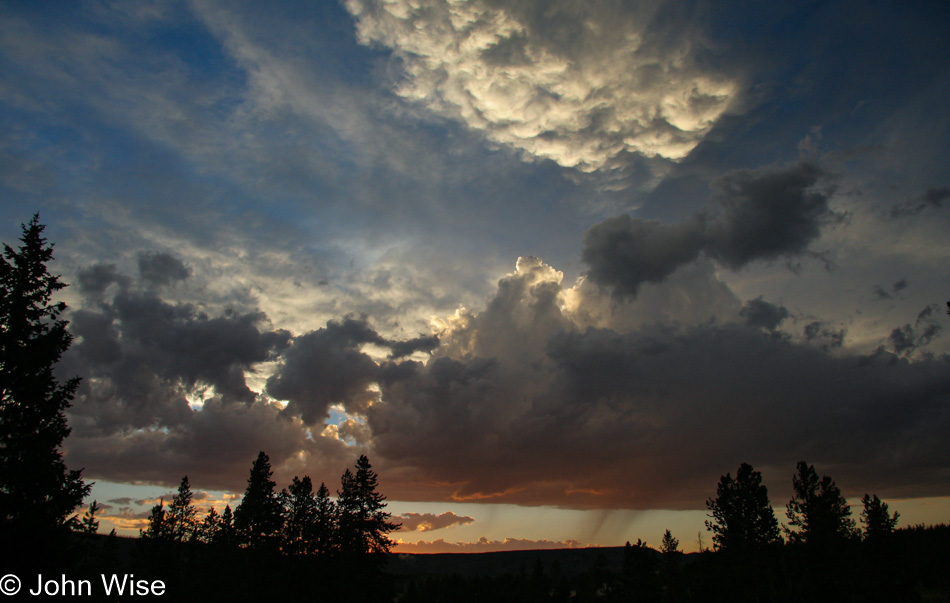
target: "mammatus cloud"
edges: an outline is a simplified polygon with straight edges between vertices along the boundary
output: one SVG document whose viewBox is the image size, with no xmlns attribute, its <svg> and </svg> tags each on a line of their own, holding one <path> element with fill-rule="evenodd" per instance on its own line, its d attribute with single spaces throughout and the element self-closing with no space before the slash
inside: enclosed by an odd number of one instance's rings
<svg viewBox="0 0 950 603">
<path fill-rule="evenodd" d="M 540 0 L 504 5 L 485 0 L 467 2 L 346 0 L 345 6 L 356 19 L 359 41 L 391 48 L 406 73 L 396 86 L 396 93 L 481 132 L 490 140 L 522 150 L 530 156 L 554 160 L 561 165 L 591 172 L 608 166 L 623 153 L 629 152 L 672 159 L 685 158 L 726 110 L 737 91 L 737 84 L 702 60 L 706 50 L 696 14 L 671 10 L 662 3 L 571 2 Z"/>
<path fill-rule="evenodd" d="M 406 532 L 413 531 L 426 532 L 446 528 L 455 525 L 462 525 L 469 524 L 475 521 L 474 517 L 466 516 L 460 516 L 452 512 L 448 511 L 438 515 L 430 513 L 406 513 L 395 518 L 401 525 L 400 531 Z"/>
<path fill-rule="evenodd" d="M 608 219 L 591 227 L 585 235 L 582 259 L 589 267 L 589 277 L 595 284 L 612 287 L 618 295 L 635 296 L 643 283 L 660 283 L 681 266 L 691 262 L 701 253 L 728 267 L 737 269 L 755 260 L 794 256 L 806 251 L 810 243 L 818 237 L 822 226 L 839 218 L 829 207 L 829 198 L 833 190 L 827 174 L 814 164 L 800 163 L 785 167 L 736 171 L 715 181 L 715 207 L 712 213 L 699 212 L 681 224 L 669 225 L 624 215 Z"/>
<path fill-rule="evenodd" d="M 397 542 L 393 552 L 399 553 L 472 553 L 493 551 L 520 550 L 557 549 L 582 548 L 582 544 L 575 540 L 556 541 L 507 538 L 502 541 L 481 537 L 475 542 L 448 542 L 443 539 L 439 539 L 432 541 L 420 541 L 413 543 Z"/>
</svg>

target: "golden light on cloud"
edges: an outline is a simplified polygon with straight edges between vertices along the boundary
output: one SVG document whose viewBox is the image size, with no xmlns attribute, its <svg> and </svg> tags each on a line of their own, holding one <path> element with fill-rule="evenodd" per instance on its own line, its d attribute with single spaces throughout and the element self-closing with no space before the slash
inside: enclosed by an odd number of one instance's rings
<svg viewBox="0 0 950 603">
<path fill-rule="evenodd" d="M 650 45 L 645 34 L 650 24 L 652 9 L 590 11 L 580 16 L 572 8 L 558 7 L 544 13 L 515 7 L 502 8 L 479 0 L 468 2 L 439 2 L 348 0 L 344 5 L 356 17 L 359 39 L 365 44 L 380 44 L 393 49 L 405 68 L 405 77 L 396 84 L 396 93 L 483 133 L 489 140 L 521 150 L 529 156 L 553 161 L 588 173 L 606 168 L 624 151 L 676 160 L 687 156 L 729 107 L 739 87 L 726 77 L 701 67 L 693 57 L 699 50 L 695 40 L 684 36 L 661 48 Z M 572 44 L 563 44 L 567 28 L 571 31 Z"/>
</svg>

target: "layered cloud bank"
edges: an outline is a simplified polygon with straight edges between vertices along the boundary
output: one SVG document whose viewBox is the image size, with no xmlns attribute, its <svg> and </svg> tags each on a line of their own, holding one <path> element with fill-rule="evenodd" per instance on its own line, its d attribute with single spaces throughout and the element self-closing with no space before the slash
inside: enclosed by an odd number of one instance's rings
<svg viewBox="0 0 950 603">
<path fill-rule="evenodd" d="M 893 325 L 875 350 L 850 351 L 846 329 L 762 298 L 742 300 L 717 276 L 718 268 L 802 256 L 824 229 L 838 222 L 823 171 L 812 165 L 799 164 L 725 176 L 710 210 L 674 226 L 620 216 L 590 227 L 583 257 L 590 272 L 568 286 L 559 271 L 535 257 L 521 257 L 480 312 L 464 310 L 434 321 L 434 333 L 407 339 L 384 338 L 366 317 L 345 317 L 302 335 L 273 328 L 261 312 L 207 314 L 194 305 L 168 302 L 161 297 L 193 276 L 184 264 L 169 254 L 141 253 L 138 276 L 122 275 L 110 264 L 92 265 L 78 274 L 86 305 L 74 314 L 72 328 L 78 339 L 65 368 L 86 377 L 72 416 L 71 458 L 108 479 L 174 482 L 185 472 L 211 487 L 239 490 L 253 452 L 265 448 L 281 473 L 309 473 L 330 484 L 356 452 L 368 452 L 383 472 L 387 495 L 396 499 L 500 502 L 582 508 L 700 508 L 717 476 L 746 461 L 770 474 L 783 475 L 801 458 L 832 469 L 842 486 L 902 496 L 949 494 L 943 475 L 950 461 L 943 439 L 949 425 L 950 358 L 928 351 L 942 332 L 934 307 L 923 308 L 914 324 Z M 471 521 L 471 517 L 404 515 L 405 530 L 430 530 Z M 260 392 L 250 389 L 246 377 L 268 366 Z"/>
<path fill-rule="evenodd" d="M 628 3 L 604 2 L 583 3 L 540 0 L 507 4 L 482 0 L 469 2 L 348 0 L 344 5 L 355 16 L 360 41 L 391 48 L 405 72 L 396 85 L 397 94 L 423 104 L 429 110 L 484 133 L 489 140 L 523 150 L 528 156 L 553 160 L 563 166 L 588 171 L 609 167 L 624 152 L 679 160 L 688 154 L 711 128 L 737 94 L 737 85 L 702 60 L 706 50 L 698 23 L 700 15 L 695 7 L 673 15 L 677 9 L 655 2 Z"/>
</svg>

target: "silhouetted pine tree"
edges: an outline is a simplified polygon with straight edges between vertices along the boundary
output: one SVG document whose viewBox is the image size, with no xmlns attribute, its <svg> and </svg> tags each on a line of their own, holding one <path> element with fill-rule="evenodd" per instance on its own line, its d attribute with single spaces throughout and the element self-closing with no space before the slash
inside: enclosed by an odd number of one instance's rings
<svg viewBox="0 0 950 603">
<path fill-rule="evenodd" d="M 20 548 L 54 533 L 64 534 L 71 513 L 80 505 L 91 488 L 81 480 L 81 471 L 66 469 L 60 449 L 63 441 L 70 432 L 65 415 L 80 381 L 78 377 L 60 384 L 54 376 L 53 367 L 70 345 L 71 336 L 67 329 L 68 321 L 59 318 L 66 308 L 65 302 L 51 303 L 52 295 L 67 286 L 48 272 L 46 264 L 53 259 L 53 248 L 42 235 L 44 228 L 35 214 L 28 225 L 22 225 L 21 246 L 15 250 L 5 244 L 0 263 L 0 537 L 21 538 Z"/>
<path fill-rule="evenodd" d="M 355 474 L 347 469 L 340 480 L 342 489 L 338 494 L 337 504 L 339 540 L 342 553 L 347 556 L 354 555 L 381 554 L 388 553 L 392 544 L 388 537 L 388 533 L 398 528 L 399 524 L 389 522 L 391 514 L 383 511 L 386 505 L 384 496 L 377 491 L 378 476 L 372 469 L 367 457 L 362 454 L 357 461 Z"/>
<path fill-rule="evenodd" d="M 193 496 L 187 475 L 185 475 L 180 483 L 178 491 L 169 508 L 167 518 L 169 525 L 168 531 L 171 539 L 177 542 L 185 542 L 191 540 L 195 532 L 197 521 L 197 509 L 192 502 Z"/>
<path fill-rule="evenodd" d="M 194 541 L 204 544 L 209 544 L 214 541 L 221 526 L 221 515 L 212 507 L 201 521 L 197 522 L 194 534 Z"/>
<path fill-rule="evenodd" d="M 306 555 L 314 552 L 314 537 L 317 505 L 317 501 L 312 489 L 312 483 L 310 477 L 306 475 L 302 480 L 295 476 L 288 490 L 282 491 L 281 497 L 283 505 L 284 517 L 281 547 L 284 553 L 292 555 Z"/>
<path fill-rule="evenodd" d="M 665 554 L 673 554 L 678 552 L 679 540 L 673 537 L 671 531 L 667 529 L 664 534 L 661 543 L 661 552 Z"/>
<path fill-rule="evenodd" d="M 819 477 L 813 466 L 802 461 L 797 464 L 797 475 L 793 476 L 793 485 L 794 495 L 787 505 L 787 514 L 789 525 L 798 529 L 785 528 L 790 540 L 820 546 L 836 544 L 846 541 L 856 536 L 857 532 L 850 508 L 840 490 L 829 476 Z"/>
<path fill-rule="evenodd" d="M 865 540 L 870 541 L 877 541 L 893 533 L 898 521 L 899 513 L 890 514 L 887 503 L 882 502 L 876 494 L 872 496 L 866 493 L 862 499 L 863 509 L 861 515 L 865 528 Z"/>
<path fill-rule="evenodd" d="M 212 544 L 226 548 L 235 548 L 238 544 L 238 536 L 234 524 L 233 513 L 229 504 L 227 505 L 222 513 L 216 530 L 212 533 L 211 538 Z"/>
<path fill-rule="evenodd" d="M 769 500 L 767 489 L 762 483 L 761 474 L 753 469 L 749 464 L 741 463 L 734 480 L 729 473 L 722 476 L 718 485 L 716 498 L 707 500 L 707 507 L 711 514 L 712 521 L 706 521 L 706 528 L 713 532 L 713 542 L 717 549 L 733 551 L 746 551 L 781 542 L 779 527 Z"/>
<path fill-rule="evenodd" d="M 75 531 L 83 534 L 91 535 L 98 534 L 99 522 L 96 518 L 96 513 L 101 510 L 102 507 L 98 505 L 97 501 L 93 500 L 88 509 L 84 514 L 80 521 L 77 517 L 74 528 Z"/>
<path fill-rule="evenodd" d="M 268 456 L 261 450 L 251 469 L 247 487 L 241 502 L 234 512 L 234 526 L 242 545 L 258 551 L 277 552 L 279 545 L 280 533 L 282 522 L 280 501 L 276 492 Z"/>
<path fill-rule="evenodd" d="M 337 545 L 337 515 L 336 504 L 330 499 L 328 487 L 322 482 L 316 496 L 316 505 L 314 515 L 313 548 L 314 552 L 319 555 L 329 555 L 335 552 Z"/>
<path fill-rule="evenodd" d="M 143 540 L 166 541 L 172 540 L 171 522 L 169 520 L 169 513 L 165 510 L 163 497 L 158 504 L 153 507 L 147 520 L 147 527 L 144 529 L 140 529 L 140 536 Z"/>
</svg>

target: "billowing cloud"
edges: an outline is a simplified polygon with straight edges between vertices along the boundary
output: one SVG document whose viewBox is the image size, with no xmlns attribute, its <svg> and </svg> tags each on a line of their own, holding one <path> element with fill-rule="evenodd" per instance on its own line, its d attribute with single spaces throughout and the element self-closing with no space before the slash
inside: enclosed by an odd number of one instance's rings
<svg viewBox="0 0 950 603">
<path fill-rule="evenodd" d="M 431 513 L 405 513 L 394 519 L 401 524 L 400 531 L 406 532 L 413 531 L 425 532 L 447 528 L 456 525 L 463 525 L 473 523 L 475 519 L 469 516 L 460 516 L 450 511 L 447 511 L 438 515 Z"/>
<path fill-rule="evenodd" d="M 738 269 L 753 261 L 800 255 L 820 235 L 821 227 L 840 218 L 829 208 L 829 198 L 833 188 L 826 173 L 814 164 L 797 163 L 786 167 L 771 167 L 733 172 L 715 181 L 714 209 L 711 214 L 700 212 L 681 224 L 669 225 L 624 215 L 608 219 L 591 227 L 585 235 L 582 259 L 589 268 L 589 278 L 597 284 L 611 287 L 620 295 L 636 295 L 642 283 L 661 282 L 681 266 L 693 261 L 701 252 L 727 267 Z"/>
<path fill-rule="evenodd" d="M 707 234 L 706 252 L 727 266 L 736 269 L 756 259 L 773 259 L 803 252 L 819 235 L 821 226 L 834 217 L 828 205 L 831 188 L 826 173 L 813 163 L 800 163 L 787 167 L 736 171 L 718 179 L 715 183 L 720 211 L 710 224 Z"/>
<path fill-rule="evenodd" d="M 893 496 L 947 493 L 944 483 L 933 478 L 932 467 L 950 464 L 942 439 L 950 418 L 944 411 L 950 386 L 950 358 L 918 354 L 912 363 L 882 350 L 869 357 L 841 352 L 842 334 L 813 321 L 804 329 L 808 337 L 774 336 L 781 324 L 793 318 L 779 306 L 756 298 L 732 322 L 660 322 L 624 329 L 584 326 L 571 306 L 557 303 L 567 296 L 558 274 L 537 260 L 521 260 L 517 271 L 500 281 L 498 292 L 482 313 L 460 313 L 445 323 L 441 346 L 428 363 L 385 363 L 380 378 L 381 400 L 366 411 L 376 453 L 416 477 L 395 486 L 394 496 L 404 498 L 440 496 L 455 500 L 564 505 L 569 507 L 696 508 L 708 497 L 711 477 L 747 461 L 766 470 L 787 472 L 799 459 L 834 466 L 839 483 L 857 488 L 884 487 Z M 926 315 L 914 341 L 927 346 Z"/>
<path fill-rule="evenodd" d="M 68 444 L 71 462 L 86 467 L 86 476 L 117 481 L 156 482 L 174 486 L 186 473 L 194 482 L 221 488 L 237 488 L 243 482 L 254 455 L 262 448 L 270 454 L 275 467 L 304 455 L 318 472 L 343 465 L 350 455 L 344 442 L 331 438 L 311 437 L 302 422 L 284 414 L 281 405 L 262 398 L 248 386 L 246 376 L 255 372 L 261 364 L 273 361 L 290 344 L 290 332 L 271 328 L 263 313 L 226 310 L 211 315 L 193 304 L 165 301 L 153 287 L 189 278 L 181 263 L 157 254 L 141 254 L 142 278 L 137 280 L 119 273 L 115 266 L 99 264 L 80 271 L 80 289 L 87 298 L 86 306 L 72 312 L 70 330 L 76 339 L 58 369 L 65 375 L 80 374 L 83 379 L 69 415 L 73 431 Z"/>
<path fill-rule="evenodd" d="M 392 49 L 406 73 L 396 86 L 396 93 L 483 133 L 490 140 L 522 150 L 530 156 L 555 160 L 560 165 L 591 171 L 607 167 L 624 152 L 678 159 L 689 154 L 729 106 L 738 86 L 703 60 L 706 50 L 697 12 L 672 9 L 662 3 L 571 2 L 539 0 L 504 4 L 483 0 L 468 2 L 347 0 L 345 5 L 356 19 L 359 40 Z"/>
<path fill-rule="evenodd" d="M 696 258 L 704 245 L 704 225 L 697 221 L 674 225 L 663 225 L 658 222 L 634 218 L 625 214 L 602 222 L 591 227 L 585 235 L 582 259 L 588 266 L 590 280 L 601 284 L 612 284 L 618 293 L 635 295 L 642 283 L 662 281 L 678 268 Z"/>
<path fill-rule="evenodd" d="M 149 252 L 139 253 L 137 260 L 140 277 L 145 282 L 158 286 L 166 285 L 185 280 L 190 276 L 191 270 L 179 259 L 167 253 Z"/>
<path fill-rule="evenodd" d="M 305 423 L 311 425 L 322 422 L 328 416 L 330 405 L 341 404 L 349 412 L 363 412 L 377 397 L 377 393 L 370 387 L 377 379 L 379 367 L 370 355 L 362 350 L 363 344 L 372 344 L 392 349 L 391 357 L 402 357 L 417 351 L 429 351 L 439 343 L 436 336 L 421 337 L 404 341 L 391 341 L 381 336 L 363 319 L 348 317 L 341 321 L 331 321 L 323 328 L 294 338 L 292 346 L 283 354 L 278 371 L 267 380 L 266 391 L 272 398 L 288 401 L 287 413 L 302 416 Z"/>
</svg>

